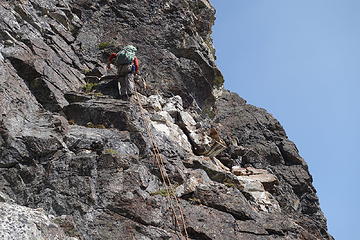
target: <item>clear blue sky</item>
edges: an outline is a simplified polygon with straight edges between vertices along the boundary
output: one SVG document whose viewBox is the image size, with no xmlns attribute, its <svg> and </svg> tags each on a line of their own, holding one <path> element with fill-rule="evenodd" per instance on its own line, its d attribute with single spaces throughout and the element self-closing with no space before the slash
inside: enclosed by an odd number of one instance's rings
<svg viewBox="0 0 360 240">
<path fill-rule="evenodd" d="M 265 108 L 277 118 L 284 127 L 290 139 L 295 142 L 302 156 L 307 161 L 320 199 L 321 207 L 328 220 L 329 232 L 338 240 L 347 240 L 360 239 L 358 232 L 360 225 L 360 192 L 359 182 L 360 162 L 360 93 L 360 0 L 211 0 L 217 11 L 217 18 L 213 31 L 213 36 L 216 49 L 217 63 L 225 77 L 225 87 L 237 93 L 253 105 Z"/>
</svg>

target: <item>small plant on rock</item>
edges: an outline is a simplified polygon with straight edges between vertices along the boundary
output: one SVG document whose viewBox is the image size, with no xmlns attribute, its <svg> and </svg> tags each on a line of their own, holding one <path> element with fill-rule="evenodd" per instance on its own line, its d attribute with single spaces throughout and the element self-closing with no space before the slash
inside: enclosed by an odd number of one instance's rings
<svg viewBox="0 0 360 240">
<path fill-rule="evenodd" d="M 93 124 L 92 122 L 88 122 L 86 125 L 86 127 L 90 128 L 94 128 L 105 129 L 106 127 L 102 124 Z"/>
<path fill-rule="evenodd" d="M 164 197 L 169 196 L 174 194 L 174 192 L 169 189 L 170 190 L 166 189 L 160 189 L 160 190 L 150 193 L 151 196 L 159 195 Z"/>
<path fill-rule="evenodd" d="M 82 70 L 85 75 L 91 72 L 92 70 L 87 68 Z"/>
<path fill-rule="evenodd" d="M 112 149 L 105 149 L 104 153 L 106 154 L 115 155 L 119 155 L 119 154 L 116 150 Z"/>
<path fill-rule="evenodd" d="M 236 188 L 236 184 L 232 182 L 228 179 L 227 178 L 224 182 L 224 185 L 230 188 Z"/>
<path fill-rule="evenodd" d="M 89 92 L 88 95 L 91 95 L 98 98 L 99 97 L 101 97 L 105 95 L 99 92 Z"/>
<path fill-rule="evenodd" d="M 99 42 L 98 49 L 101 50 L 102 50 L 106 48 L 112 47 L 114 45 L 110 42 L 101 42 L 100 44 Z"/>
<path fill-rule="evenodd" d="M 95 87 L 99 84 L 96 83 L 86 83 L 83 87 L 83 91 L 87 93 L 90 93 L 94 88 Z"/>
<path fill-rule="evenodd" d="M 159 195 L 164 197 L 169 196 L 174 196 L 175 194 L 175 189 L 179 186 L 175 184 L 170 187 L 163 188 L 157 191 L 150 193 L 151 196 Z"/>
<path fill-rule="evenodd" d="M 215 117 L 215 112 L 212 108 L 206 107 L 208 108 L 204 108 L 202 112 L 202 115 L 209 117 L 210 119 L 214 119 Z"/>
<path fill-rule="evenodd" d="M 199 205 L 200 203 L 201 205 L 201 200 L 199 198 L 193 197 L 188 199 L 191 203 Z"/>
<path fill-rule="evenodd" d="M 99 92 L 95 93 L 94 94 L 95 97 L 98 97 L 105 96 L 101 93 L 97 93 Z"/>
</svg>

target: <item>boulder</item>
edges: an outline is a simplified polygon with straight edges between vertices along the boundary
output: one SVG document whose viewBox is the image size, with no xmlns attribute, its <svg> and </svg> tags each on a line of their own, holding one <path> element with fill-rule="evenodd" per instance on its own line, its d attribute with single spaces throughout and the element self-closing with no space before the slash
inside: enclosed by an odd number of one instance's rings
<svg viewBox="0 0 360 240">
<path fill-rule="evenodd" d="M 278 183 L 278 180 L 276 176 L 272 174 L 270 174 L 267 170 L 263 169 L 257 169 L 252 167 L 242 168 L 238 166 L 233 166 L 232 169 L 232 173 L 238 176 L 242 179 L 256 180 L 262 183 L 267 190 L 273 189 L 274 185 Z"/>
<path fill-rule="evenodd" d="M 163 110 L 169 112 L 169 114 L 173 116 L 174 118 L 179 111 L 183 111 L 183 102 L 181 97 L 179 96 L 175 96 L 168 99 L 167 100 L 163 108 Z"/>
<path fill-rule="evenodd" d="M 67 235 L 62 228 L 51 220 L 55 217 L 47 215 L 43 209 L 32 209 L 25 207 L 17 205 L 0 202 L 0 215 L 2 216 L 0 219 L 0 233 L 1 239 L 8 240 L 15 239 L 30 240 L 34 239 L 41 240 L 53 239 L 72 240 L 78 240 L 78 238 Z"/>
<path fill-rule="evenodd" d="M 191 153 L 191 146 L 186 136 L 180 128 L 175 124 L 169 121 L 166 117 L 162 116 L 164 118 L 160 118 L 164 121 L 152 121 L 151 124 L 152 129 L 154 138 L 155 138 L 155 141 L 161 143 L 161 145 L 160 146 L 164 147 L 168 144 L 176 144 L 186 151 Z"/>
<path fill-rule="evenodd" d="M 168 112 L 164 111 L 158 111 L 160 112 L 153 113 L 150 117 L 151 120 L 153 121 L 165 123 L 174 123 L 174 119 L 172 118 Z"/>
<path fill-rule="evenodd" d="M 150 107 L 151 108 L 156 111 L 160 111 L 162 110 L 162 106 L 164 103 L 164 99 L 159 95 L 152 95 L 147 98 L 147 102 L 146 106 Z"/>
<path fill-rule="evenodd" d="M 237 176 L 237 179 L 242 187 L 242 190 L 250 195 L 252 199 L 251 200 L 253 201 L 260 211 L 269 212 L 276 212 L 280 211 L 280 207 L 279 204 L 271 194 L 264 188 L 264 184 L 269 184 L 268 180 L 272 181 L 277 178 L 273 177 L 274 178 L 266 176 L 264 177 L 260 175 L 259 175 L 241 176 Z"/>
<path fill-rule="evenodd" d="M 182 184 L 175 189 L 175 194 L 179 197 L 193 193 L 200 185 L 210 185 L 211 181 L 204 170 L 198 169 L 189 173 L 189 175 L 183 184 Z"/>
</svg>

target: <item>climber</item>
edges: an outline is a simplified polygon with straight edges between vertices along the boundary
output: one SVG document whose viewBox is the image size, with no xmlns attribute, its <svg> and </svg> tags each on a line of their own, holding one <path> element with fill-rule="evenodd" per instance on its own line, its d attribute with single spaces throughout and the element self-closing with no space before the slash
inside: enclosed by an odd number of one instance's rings
<svg viewBox="0 0 360 240">
<path fill-rule="evenodd" d="M 137 48 L 131 45 L 128 45 L 121 50 L 117 53 L 112 53 L 109 58 L 107 66 L 108 69 L 111 69 L 111 65 L 114 58 L 116 58 L 114 64 L 117 68 L 118 82 L 119 98 L 125 100 L 129 100 L 134 93 L 134 76 L 139 73 L 139 61 L 135 55 L 137 50 Z"/>
<path fill-rule="evenodd" d="M 209 129 L 209 135 L 212 140 L 212 144 L 210 149 L 206 152 L 203 154 L 210 157 L 214 157 L 218 155 L 220 153 L 227 148 L 225 141 L 221 139 L 220 135 L 217 129 L 213 127 Z"/>
<path fill-rule="evenodd" d="M 209 132 L 209 136 L 216 141 L 221 142 L 222 142 L 222 140 L 218 131 L 213 127 L 211 128 L 210 128 Z"/>
</svg>

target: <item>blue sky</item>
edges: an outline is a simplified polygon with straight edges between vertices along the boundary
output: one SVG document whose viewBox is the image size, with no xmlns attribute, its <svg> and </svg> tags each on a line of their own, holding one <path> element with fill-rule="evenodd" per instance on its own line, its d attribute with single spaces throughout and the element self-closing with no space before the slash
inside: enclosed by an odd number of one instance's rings
<svg viewBox="0 0 360 240">
<path fill-rule="evenodd" d="M 328 220 L 329 232 L 338 240 L 346 240 L 359 239 L 357 231 L 360 226 L 358 218 L 360 214 L 359 185 L 360 159 L 360 106 L 360 0 L 210 0 L 217 11 L 217 18 L 213 31 L 213 35 L 217 58 L 217 63 L 225 77 L 225 87 L 237 93 L 251 104 L 264 108 L 276 117 L 284 127 L 290 139 L 295 142 L 302 156 L 307 161 L 320 199 L 321 207 Z"/>
</svg>

